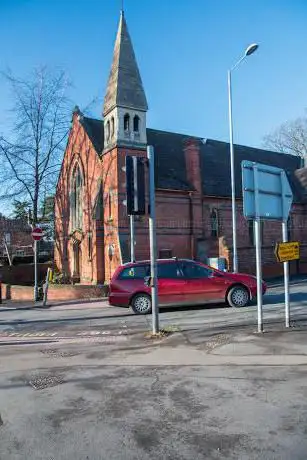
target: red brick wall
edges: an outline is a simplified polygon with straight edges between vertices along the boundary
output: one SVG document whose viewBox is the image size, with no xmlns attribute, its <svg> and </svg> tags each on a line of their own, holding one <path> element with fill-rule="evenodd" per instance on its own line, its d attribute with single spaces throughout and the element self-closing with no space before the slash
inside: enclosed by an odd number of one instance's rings
<svg viewBox="0 0 307 460">
<path fill-rule="evenodd" d="M 10 244 L 8 244 L 8 249 L 11 257 L 15 255 L 17 249 L 21 249 L 25 251 L 25 255 L 33 255 L 33 241 L 31 233 L 31 227 L 25 221 L 17 219 L 11 219 L 1 216 L 0 219 L 0 255 L 7 256 L 5 245 L 3 243 L 4 238 L 6 237 L 6 233 L 10 235 Z"/>
<path fill-rule="evenodd" d="M 125 174 L 123 170 L 126 155 L 146 156 L 146 150 L 116 148 L 104 153 L 100 160 L 76 116 L 75 115 L 58 184 L 55 207 L 56 213 L 56 237 L 55 258 L 58 268 L 72 275 L 73 269 L 73 240 L 70 234 L 71 230 L 69 211 L 69 187 L 72 169 L 78 160 L 85 178 L 84 187 L 83 228 L 80 237 L 81 263 L 81 284 L 93 284 L 108 281 L 121 261 L 120 238 L 125 236 L 129 242 L 129 222 L 123 202 L 125 198 Z M 185 192 L 161 190 L 156 190 L 157 238 L 157 254 L 162 250 L 170 250 L 173 256 L 184 257 L 226 257 L 230 270 L 232 262 L 232 232 L 231 199 L 212 197 L 202 197 L 201 190 L 200 165 L 197 141 L 191 139 L 185 146 L 185 156 L 188 180 L 195 190 Z M 237 228 L 239 263 L 239 270 L 255 273 L 255 249 L 249 238 L 248 222 L 243 218 L 242 201 L 237 201 Z M 272 273 L 281 268 L 275 261 L 274 250 L 275 243 L 281 240 L 281 224 L 276 222 L 264 222 L 262 249 L 264 272 Z M 292 212 L 293 227 L 291 239 L 298 240 L 303 244 L 301 266 L 307 261 L 307 238 L 305 234 L 306 208 L 301 205 L 294 205 Z M 136 223 L 136 259 L 149 258 L 148 218 Z M 102 187 L 103 214 L 98 221 L 94 215 L 97 194 L 100 186 Z M 218 237 L 212 236 L 210 215 L 213 209 L 217 209 L 219 218 Z M 92 255 L 89 250 L 89 234 L 92 234 Z M 109 256 L 112 247 L 112 257 Z"/>
<path fill-rule="evenodd" d="M 75 300 L 97 298 L 106 298 L 108 291 L 107 286 L 89 286 L 81 285 L 77 286 L 65 285 L 50 285 L 48 291 L 48 301 Z M 33 287 L 27 286 L 12 285 L 2 284 L 1 288 L 3 300 L 16 300 L 24 301 L 22 300 L 33 301 Z M 103 303 L 100 305 L 103 306 L 107 304 Z"/>
<path fill-rule="evenodd" d="M 229 268 L 231 269 L 232 263 L 232 224 L 231 199 L 204 198 L 203 203 L 204 227 L 205 237 L 209 242 L 211 229 L 210 218 L 210 210 L 213 208 L 217 209 L 219 214 L 219 235 L 223 242 L 219 249 L 218 254 L 213 252 L 216 248 L 213 243 L 209 245 L 208 256 L 211 257 L 217 256 L 224 257 L 228 255 Z M 262 253 L 263 272 L 276 277 L 275 273 L 282 273 L 282 265 L 276 262 L 276 258 L 274 253 L 275 243 L 282 241 L 282 236 L 281 223 L 274 221 L 263 221 L 263 228 Z M 248 223 L 243 215 L 242 201 L 237 203 L 237 235 L 239 266 L 239 270 L 250 273 L 255 273 L 255 247 L 251 243 L 249 233 Z M 304 206 L 297 204 L 293 206 L 291 215 L 292 219 L 291 240 L 297 240 L 301 242 L 301 266 L 307 258 L 307 237 L 305 230 L 306 212 Z M 292 270 L 296 272 L 297 264 L 292 263 Z"/>
<path fill-rule="evenodd" d="M 127 155 L 146 157 L 146 150 L 139 149 L 119 148 L 115 148 L 105 153 L 102 158 L 103 172 L 104 196 L 104 202 L 106 202 L 104 217 L 104 236 L 105 234 L 104 244 L 105 260 L 104 258 L 105 270 L 105 280 L 108 282 L 116 269 L 122 262 L 122 258 L 120 245 L 119 234 L 128 234 L 129 230 L 129 220 L 127 216 L 127 209 L 123 202 L 126 198 L 125 172 L 123 168 L 125 165 L 125 159 Z M 109 193 L 110 189 L 112 190 L 111 211 L 111 219 L 109 219 L 110 215 L 109 204 Z M 110 248 L 112 248 L 112 257 L 110 257 Z"/>
<path fill-rule="evenodd" d="M 4 266 L 0 267 L 0 280 L 4 283 L 12 284 L 29 285 L 33 285 L 34 281 L 34 264 L 22 264 L 14 266 Z M 51 263 L 38 263 L 38 278 L 39 282 L 45 280 L 47 272 L 48 267 L 51 267 Z"/>
<path fill-rule="evenodd" d="M 73 276 L 73 263 L 74 257 L 72 232 L 73 230 L 71 222 L 69 196 L 72 173 L 77 162 L 82 172 L 83 180 L 82 196 L 83 204 L 82 227 L 82 233 L 75 236 L 80 240 L 80 282 L 86 284 L 99 283 L 104 281 L 104 259 L 103 232 L 100 231 L 101 223 L 96 221 L 95 212 L 95 206 L 101 183 L 102 171 L 101 161 L 91 143 L 78 119 L 75 113 L 57 187 L 55 203 L 55 227 L 56 233 L 55 256 L 55 262 L 58 270 L 66 272 L 69 276 Z"/>
</svg>

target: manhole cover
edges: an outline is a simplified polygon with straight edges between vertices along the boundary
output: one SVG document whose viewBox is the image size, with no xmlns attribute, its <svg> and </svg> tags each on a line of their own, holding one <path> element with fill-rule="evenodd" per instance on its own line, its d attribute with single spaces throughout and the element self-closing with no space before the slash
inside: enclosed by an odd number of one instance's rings
<svg viewBox="0 0 307 460">
<path fill-rule="evenodd" d="M 213 335 L 212 339 L 205 344 L 206 347 L 209 352 L 220 346 L 221 346 L 225 345 L 229 343 L 231 339 L 231 337 L 230 335 L 222 334 L 218 334 L 214 336 Z"/>
<path fill-rule="evenodd" d="M 45 350 L 41 350 L 41 352 L 49 357 L 56 358 L 61 358 L 72 357 L 78 355 L 78 353 L 74 352 L 68 352 L 62 351 L 55 349 L 47 349 Z"/>
<path fill-rule="evenodd" d="M 41 390 L 47 388 L 56 386 L 64 383 L 64 380 L 62 376 L 58 375 L 39 375 L 41 376 L 36 376 L 32 378 L 29 382 L 30 385 L 36 390 Z"/>
</svg>

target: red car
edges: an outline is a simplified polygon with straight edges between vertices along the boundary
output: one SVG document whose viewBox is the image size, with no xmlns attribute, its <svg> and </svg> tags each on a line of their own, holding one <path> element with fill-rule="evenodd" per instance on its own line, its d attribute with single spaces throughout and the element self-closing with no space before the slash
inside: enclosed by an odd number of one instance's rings
<svg viewBox="0 0 307 460">
<path fill-rule="evenodd" d="M 224 302 L 233 307 L 245 307 L 252 298 L 256 297 L 257 287 L 256 277 L 247 274 L 223 272 L 193 260 L 179 259 L 164 259 L 157 261 L 158 271 L 158 292 L 159 306 L 177 306 Z M 149 282 L 150 272 L 150 264 L 148 260 L 143 262 L 130 263 L 120 266 L 114 274 L 110 283 L 109 304 L 116 306 L 130 306 L 135 314 L 146 314 L 151 312 L 151 302 Z M 267 290 L 264 281 L 262 286 L 263 294 Z"/>
</svg>

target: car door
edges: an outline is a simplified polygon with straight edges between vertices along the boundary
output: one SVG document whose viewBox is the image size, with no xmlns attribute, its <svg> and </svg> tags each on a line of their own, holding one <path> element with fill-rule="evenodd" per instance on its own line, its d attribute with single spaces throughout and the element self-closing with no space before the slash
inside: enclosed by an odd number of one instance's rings
<svg viewBox="0 0 307 460">
<path fill-rule="evenodd" d="M 227 287 L 227 283 L 223 277 L 214 276 L 214 272 L 211 268 L 199 263 L 191 261 L 182 261 L 182 270 L 184 278 L 186 282 L 184 286 L 184 300 L 186 304 L 199 304 L 222 301 L 224 300 Z"/>
<path fill-rule="evenodd" d="M 182 273 L 178 264 L 177 260 L 171 261 L 158 261 L 158 297 L 160 306 L 174 305 L 182 305 L 184 302 L 184 291 L 185 281 L 183 278 Z"/>
</svg>

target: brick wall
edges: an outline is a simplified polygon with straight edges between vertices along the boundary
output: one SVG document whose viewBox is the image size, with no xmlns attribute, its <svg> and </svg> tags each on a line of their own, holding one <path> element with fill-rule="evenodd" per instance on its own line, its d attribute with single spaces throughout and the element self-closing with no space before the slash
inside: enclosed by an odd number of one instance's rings
<svg viewBox="0 0 307 460">
<path fill-rule="evenodd" d="M 13 284 L 28 285 L 33 285 L 34 281 L 34 264 L 22 264 L 14 266 L 4 266 L 0 267 L 0 278 L 3 283 Z M 48 267 L 51 267 L 52 263 L 38 263 L 38 278 L 39 282 L 45 279 Z"/>
<path fill-rule="evenodd" d="M 83 299 L 106 298 L 108 293 L 108 289 L 107 286 L 90 286 L 80 285 L 76 286 L 66 285 L 50 285 L 48 291 L 48 301 L 77 300 Z M 27 286 L 12 285 L 3 283 L 1 286 L 3 300 L 28 301 L 33 301 L 33 287 Z"/>
<path fill-rule="evenodd" d="M 96 284 L 104 281 L 104 258 L 103 229 L 97 215 L 97 204 L 104 206 L 98 198 L 101 188 L 102 167 L 101 161 L 78 119 L 78 114 L 74 114 L 73 122 L 58 182 L 55 203 L 55 231 L 56 235 L 55 254 L 55 262 L 59 271 L 65 271 L 70 277 L 77 276 L 83 284 Z M 83 183 L 82 188 L 82 232 L 74 231 L 70 214 L 70 186 L 72 179 L 72 174 L 77 164 L 82 172 Z M 75 261 L 79 257 L 79 275 L 75 271 Z"/>
<path fill-rule="evenodd" d="M 56 236 L 55 259 L 59 269 L 73 276 L 74 272 L 75 244 L 79 246 L 80 274 L 80 282 L 84 284 L 94 284 L 108 282 L 117 267 L 122 261 L 124 240 L 126 255 L 129 250 L 130 240 L 129 221 L 124 203 L 126 191 L 124 166 L 126 155 L 146 156 L 146 150 L 129 148 L 114 148 L 106 152 L 99 158 L 78 119 L 75 115 L 58 184 L 55 206 L 56 220 Z M 232 268 L 232 219 L 231 200 L 227 198 L 201 196 L 202 185 L 200 175 L 199 140 L 189 139 L 184 147 L 187 176 L 192 190 L 184 191 L 156 190 L 157 239 L 157 254 L 168 250 L 172 256 L 196 258 L 204 261 L 211 257 L 225 257 L 228 269 Z M 237 199 L 237 232 L 239 263 L 239 269 L 251 273 L 255 273 L 255 250 L 252 238 L 252 231 L 243 215 L 242 201 Z M 71 227 L 69 195 L 72 171 L 77 161 L 80 166 L 84 180 L 83 189 L 83 220 L 82 231 L 74 233 Z M 274 252 L 275 243 L 281 240 L 281 223 L 265 221 L 263 225 L 262 255 L 264 273 L 280 272 L 281 266 L 276 263 Z M 306 220 L 306 206 L 295 204 L 292 210 L 292 218 L 291 239 L 300 241 L 302 245 L 301 269 L 307 261 L 307 238 L 305 232 Z M 136 222 L 136 258 L 139 260 L 149 258 L 148 217 Z M 212 211 L 218 214 L 218 231 L 215 236 L 212 230 Z M 291 270 L 296 270 L 296 264 Z"/>
</svg>

